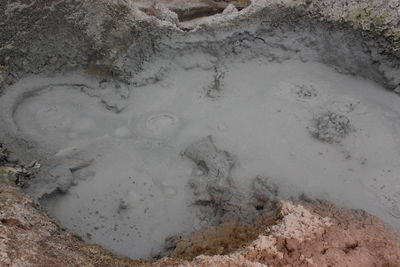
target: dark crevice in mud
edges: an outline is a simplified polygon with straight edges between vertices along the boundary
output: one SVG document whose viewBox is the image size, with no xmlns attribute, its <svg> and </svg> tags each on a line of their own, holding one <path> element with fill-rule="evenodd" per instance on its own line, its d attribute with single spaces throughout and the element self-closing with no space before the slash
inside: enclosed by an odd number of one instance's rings
<svg viewBox="0 0 400 267">
<path fill-rule="evenodd" d="M 198 7 L 198 8 L 190 10 L 184 10 L 182 11 L 178 10 L 174 10 L 178 15 L 179 21 L 183 22 L 192 20 L 198 18 L 210 16 L 220 13 L 225 9 L 222 7 L 212 7 L 214 8 L 206 7 Z"/>
<path fill-rule="evenodd" d="M 210 16 L 221 13 L 224 9 L 224 7 L 220 7 L 214 6 L 216 7 L 203 6 L 205 7 L 197 7 L 189 9 L 190 10 L 184 9 L 172 9 L 172 11 L 176 13 L 180 22 L 184 22 L 189 21 L 196 19 Z M 142 8 L 141 10 L 147 14 L 154 16 L 153 15 L 153 11 L 149 8 Z"/>
<path fill-rule="evenodd" d="M 191 6 L 184 7 L 177 7 L 172 4 L 170 7 L 168 3 L 160 3 L 171 11 L 178 15 L 178 21 L 182 23 L 193 21 L 204 18 L 223 13 L 226 8 L 230 5 L 236 11 L 242 10 L 250 4 L 245 1 L 242 3 L 238 2 L 224 1 L 214 1 L 210 0 L 205 2 L 200 2 Z M 156 3 L 155 3 L 149 7 L 141 7 L 140 10 L 147 14 L 151 16 L 160 17 L 156 10 Z M 186 29 L 183 26 L 182 29 Z"/>
<path fill-rule="evenodd" d="M 178 16 L 180 22 L 186 22 L 201 18 L 209 17 L 217 14 L 221 14 L 225 9 L 226 5 L 222 6 L 203 7 L 199 7 L 188 10 L 172 9 Z M 242 10 L 242 9 L 246 7 L 242 6 L 235 6 L 238 11 Z"/>
</svg>

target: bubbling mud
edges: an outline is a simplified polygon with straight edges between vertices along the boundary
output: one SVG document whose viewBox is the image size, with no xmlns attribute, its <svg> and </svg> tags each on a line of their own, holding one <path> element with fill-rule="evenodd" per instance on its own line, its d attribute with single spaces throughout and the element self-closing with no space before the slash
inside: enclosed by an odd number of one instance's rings
<svg viewBox="0 0 400 267">
<path fill-rule="evenodd" d="M 375 82 L 365 78 L 367 71 L 362 70 L 359 75 L 324 62 L 314 55 L 318 50 L 293 51 L 282 45 L 272 45 L 261 38 L 250 38 L 245 34 L 229 44 L 231 49 L 221 46 L 221 55 L 201 48 L 173 49 L 167 45 L 165 52 L 145 63 L 143 70 L 125 83 L 109 80 L 97 80 L 82 74 L 64 74 L 57 77 L 32 77 L 13 86 L 2 98 L 3 120 L 11 133 L 51 151 L 39 179 L 33 180 L 27 191 L 39 199 L 62 224 L 83 237 L 129 257 L 147 257 L 156 255 L 162 248 L 166 238 L 230 219 L 252 220 L 261 212 L 269 209 L 277 199 L 303 195 L 332 201 L 350 208 L 362 208 L 381 218 L 394 227 L 400 226 L 400 163 L 400 113 L 399 96 Z"/>
</svg>

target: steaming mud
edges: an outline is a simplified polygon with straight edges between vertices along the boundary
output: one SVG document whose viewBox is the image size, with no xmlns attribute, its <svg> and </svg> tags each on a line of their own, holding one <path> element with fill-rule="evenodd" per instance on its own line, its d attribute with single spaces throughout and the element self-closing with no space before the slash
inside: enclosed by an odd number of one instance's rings
<svg viewBox="0 0 400 267">
<path fill-rule="evenodd" d="M 81 74 L 66 74 L 56 77 L 35 77 L 22 81 L 10 88 L 2 98 L 3 119 L 7 128 L 17 136 L 36 144 L 36 149 L 52 151 L 40 179 L 33 181 L 27 192 L 37 197 L 62 224 L 85 238 L 129 257 L 148 257 L 160 251 L 166 237 L 191 231 L 205 225 L 217 223 L 229 208 L 210 208 L 211 202 L 215 205 L 215 193 L 210 193 L 210 183 L 215 183 L 212 189 L 221 190 L 219 202 L 235 207 L 228 211 L 250 218 L 264 207 L 251 200 L 254 192 L 268 191 L 268 198 L 285 198 L 304 194 L 309 197 L 325 199 L 350 208 L 362 208 L 380 217 L 395 228 L 400 224 L 399 164 L 400 148 L 400 97 L 376 83 L 359 76 L 346 74 L 317 60 L 306 60 L 307 52 L 298 58 L 280 46 L 269 47 L 271 53 L 263 53 L 266 41 L 253 41 L 263 50 L 252 50 L 245 38 L 240 44 L 235 43 L 230 53 L 220 55 L 200 49 L 178 51 L 171 56 L 168 52 L 146 63 L 143 71 L 134 76 L 127 84 L 109 80 L 97 80 Z"/>
</svg>

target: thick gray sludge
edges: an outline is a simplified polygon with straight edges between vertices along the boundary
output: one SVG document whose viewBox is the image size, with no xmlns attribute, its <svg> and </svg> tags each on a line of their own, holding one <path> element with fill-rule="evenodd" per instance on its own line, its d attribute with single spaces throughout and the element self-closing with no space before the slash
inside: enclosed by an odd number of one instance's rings
<svg viewBox="0 0 400 267">
<path fill-rule="evenodd" d="M 168 237 L 231 219 L 252 220 L 261 212 L 272 208 L 279 198 L 306 196 L 328 200 L 352 208 L 362 208 L 381 218 L 396 229 L 400 224 L 400 163 L 400 97 L 392 91 L 397 87 L 398 64 L 379 51 L 372 37 L 348 28 L 303 18 L 293 23 L 286 18 L 264 17 L 261 11 L 236 27 L 215 28 L 205 25 L 192 32 L 169 31 L 161 36 L 150 52 L 138 53 L 138 46 L 128 47 L 126 55 L 115 60 L 114 78 L 96 78 L 78 70 L 29 76 L 8 87 L 0 98 L 3 138 L 9 140 L 21 155 L 26 147 L 31 147 L 29 155 L 35 155 L 42 163 L 41 173 L 29 182 L 27 192 L 39 199 L 62 224 L 85 238 L 129 257 L 147 257 L 158 254 Z"/>
</svg>

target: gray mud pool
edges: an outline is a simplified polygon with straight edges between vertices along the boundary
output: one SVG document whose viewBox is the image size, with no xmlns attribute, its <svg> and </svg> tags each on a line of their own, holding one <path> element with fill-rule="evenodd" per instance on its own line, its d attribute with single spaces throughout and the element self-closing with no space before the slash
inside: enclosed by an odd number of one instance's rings
<svg viewBox="0 0 400 267">
<path fill-rule="evenodd" d="M 99 80 L 81 73 L 70 73 L 49 77 L 31 77 L 21 81 L 8 90 L 1 99 L 3 121 L 9 131 L 30 142 L 38 149 L 49 151 L 41 178 L 34 181 L 26 191 L 39 199 L 62 224 L 86 239 L 100 244 L 122 255 L 133 257 L 152 257 L 163 248 L 165 239 L 172 235 L 185 233 L 217 222 L 227 213 L 236 211 L 245 216 L 252 208 L 250 217 L 265 207 L 255 205 L 252 199 L 254 192 L 264 186 L 268 192 L 268 197 L 275 200 L 304 194 L 309 198 L 319 198 L 352 208 L 363 208 L 399 230 L 400 220 L 400 96 L 364 76 L 346 72 L 311 56 L 309 61 L 306 52 L 301 55 L 282 46 L 271 46 L 259 39 L 253 39 L 249 46 L 235 45 L 232 53 L 210 53 L 205 49 L 184 49 L 161 54 L 145 63 L 143 70 L 126 83 L 107 79 Z M 216 200 L 216 194 L 210 192 L 210 183 L 226 198 Z M 227 208 L 227 203 L 237 207 Z"/>
</svg>

